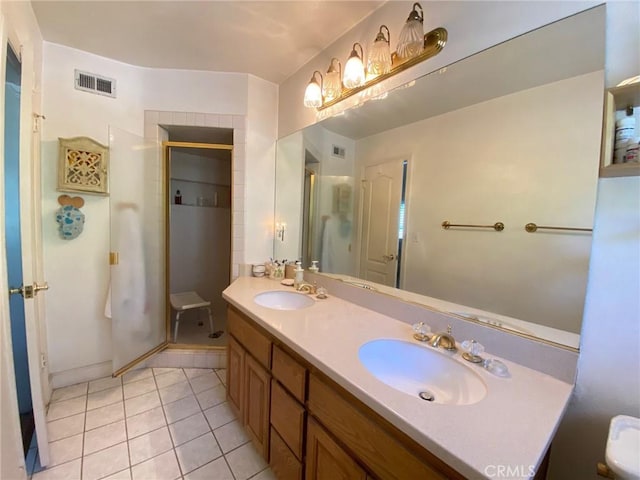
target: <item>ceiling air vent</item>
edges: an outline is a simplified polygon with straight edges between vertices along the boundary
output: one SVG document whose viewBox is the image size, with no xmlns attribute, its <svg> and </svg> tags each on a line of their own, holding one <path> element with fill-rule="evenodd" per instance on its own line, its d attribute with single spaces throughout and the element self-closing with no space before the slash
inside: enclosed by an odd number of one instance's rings
<svg viewBox="0 0 640 480">
<path fill-rule="evenodd" d="M 114 79 L 109 78 L 86 72 L 75 70 L 75 87 L 76 89 L 105 96 L 116 97 L 116 87 Z"/>
</svg>

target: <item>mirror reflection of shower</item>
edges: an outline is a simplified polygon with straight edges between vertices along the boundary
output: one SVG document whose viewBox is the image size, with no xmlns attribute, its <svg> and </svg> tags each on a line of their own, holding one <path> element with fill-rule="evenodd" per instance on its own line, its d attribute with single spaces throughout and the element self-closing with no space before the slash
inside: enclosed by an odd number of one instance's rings
<svg viewBox="0 0 640 480">
<path fill-rule="evenodd" d="M 167 297 L 170 307 L 168 334 L 169 341 L 176 344 L 220 347 L 226 345 L 226 311 L 221 292 L 229 285 L 231 256 L 231 183 L 232 161 L 232 130 L 217 128 L 179 127 L 168 127 L 169 141 L 165 143 L 168 179 L 168 204 L 169 276 Z"/>
<path fill-rule="evenodd" d="M 312 261 L 318 258 L 318 251 L 314 251 L 314 245 L 317 245 L 314 241 L 314 234 L 316 230 L 316 186 L 317 176 L 319 172 L 320 162 L 307 150 L 305 150 L 305 167 L 304 174 L 302 222 L 302 262 L 304 267 L 310 266 Z"/>
</svg>

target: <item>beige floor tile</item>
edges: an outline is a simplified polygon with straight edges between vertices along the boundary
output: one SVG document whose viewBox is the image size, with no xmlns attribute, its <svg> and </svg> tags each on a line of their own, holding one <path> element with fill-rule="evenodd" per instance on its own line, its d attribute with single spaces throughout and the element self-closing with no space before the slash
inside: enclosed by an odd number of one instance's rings
<svg viewBox="0 0 640 480">
<path fill-rule="evenodd" d="M 87 398 L 86 396 L 82 396 L 71 399 L 53 403 L 50 404 L 47 414 L 47 421 L 51 421 L 75 415 L 84 412 L 86 408 Z"/>
<path fill-rule="evenodd" d="M 84 455 L 88 455 L 92 453 L 112 446 L 127 440 L 124 419 L 117 422 L 110 424 L 85 432 L 84 439 Z"/>
<path fill-rule="evenodd" d="M 126 419 L 127 433 L 129 439 L 134 438 L 162 427 L 166 425 L 166 422 L 163 410 L 160 406 Z"/>
<path fill-rule="evenodd" d="M 132 465 L 136 465 L 168 451 L 173 449 L 173 445 L 167 427 L 162 428 L 140 436 L 129 441 L 130 460 Z"/>
<path fill-rule="evenodd" d="M 270 468 L 266 468 L 266 469 L 251 478 L 251 480 L 277 480 L 277 478 Z"/>
<path fill-rule="evenodd" d="M 199 468 L 184 476 L 184 480 L 235 480 L 224 458 L 221 457 Z"/>
<path fill-rule="evenodd" d="M 152 377 L 148 377 L 137 381 L 131 382 L 124 384 L 123 388 L 124 392 L 124 398 L 127 399 L 155 391 L 157 389 L 155 379 Z"/>
<path fill-rule="evenodd" d="M 159 391 L 160 397 L 163 404 L 171 403 L 188 396 L 193 394 L 192 390 L 188 381 L 184 381 L 169 386 L 165 388 L 160 388 Z"/>
<path fill-rule="evenodd" d="M 224 455 L 236 479 L 237 480 L 246 480 L 267 467 L 265 460 L 260 456 L 253 446 L 251 442 L 250 442 Z"/>
<path fill-rule="evenodd" d="M 223 455 L 212 433 L 211 432 L 204 435 L 179 446 L 175 448 L 179 463 L 183 473 L 188 473 Z"/>
<path fill-rule="evenodd" d="M 163 367 L 160 368 L 156 367 L 152 369 L 153 371 L 154 376 L 158 376 L 169 373 L 182 370 L 181 368 L 167 367 L 169 368 Z"/>
<path fill-rule="evenodd" d="M 122 381 L 120 377 L 105 377 L 100 379 L 94 380 L 89 382 L 88 393 L 92 393 L 116 387 L 122 385 Z"/>
<path fill-rule="evenodd" d="M 178 464 L 174 450 L 169 451 L 132 467 L 132 476 L 133 480 L 174 480 L 181 477 L 181 473 Z"/>
<path fill-rule="evenodd" d="M 189 380 L 193 390 L 196 394 L 214 387 L 221 383 L 218 377 L 215 372 L 213 372 L 193 378 Z"/>
<path fill-rule="evenodd" d="M 81 433 L 83 433 L 85 425 L 85 413 L 81 413 L 53 421 L 47 423 L 48 440 L 51 442 L 75 435 Z"/>
<path fill-rule="evenodd" d="M 159 389 L 161 389 L 177 383 L 183 382 L 187 379 L 185 375 L 181 369 L 176 371 L 168 372 L 168 373 L 156 376 L 155 380 Z"/>
<path fill-rule="evenodd" d="M 128 468 L 126 469 L 103 478 L 102 480 L 131 480 L 131 470 Z"/>
<path fill-rule="evenodd" d="M 83 383 L 60 388 L 54 390 L 52 394 L 50 402 L 56 402 L 70 399 L 85 395 L 87 394 L 87 387 L 88 383 L 87 382 Z"/>
<path fill-rule="evenodd" d="M 198 393 L 196 396 L 201 407 L 204 410 L 219 404 L 226 400 L 226 390 L 224 385 L 220 384 L 208 390 Z"/>
<path fill-rule="evenodd" d="M 82 470 L 82 480 L 94 480 L 108 476 L 114 473 L 119 472 L 129 467 L 129 460 L 127 443 L 125 442 L 119 444 L 83 457 Z"/>
<path fill-rule="evenodd" d="M 133 416 L 143 412 L 157 407 L 161 405 L 160 398 L 156 389 L 145 394 L 124 400 L 125 408 L 127 418 L 128 417 Z"/>
<path fill-rule="evenodd" d="M 206 419 L 202 413 L 198 412 L 196 414 L 169 425 L 169 428 L 174 445 L 178 446 L 178 445 L 182 444 L 211 431 Z"/>
<path fill-rule="evenodd" d="M 33 475 L 32 480 L 75 480 L 81 478 L 81 471 L 82 459 L 78 459 L 53 467 L 49 467 Z"/>
<path fill-rule="evenodd" d="M 249 440 L 242 425 L 236 420 L 214 430 L 214 434 L 224 454 L 232 450 L 248 442 Z"/>
<path fill-rule="evenodd" d="M 226 377 L 227 373 L 226 369 L 220 369 L 216 370 L 216 374 L 217 374 L 222 384 L 224 384 L 226 387 Z"/>
<path fill-rule="evenodd" d="M 133 370 L 128 372 L 123 375 L 123 385 L 134 381 L 138 381 L 149 377 L 153 377 L 153 372 L 151 368 L 140 368 L 142 369 Z"/>
<path fill-rule="evenodd" d="M 192 415 L 200 411 L 200 407 L 194 395 L 189 396 L 171 403 L 165 404 L 163 407 L 165 411 L 168 423 L 170 424 Z"/>
<path fill-rule="evenodd" d="M 95 392 L 88 395 L 87 400 L 87 410 L 91 410 L 119 402 L 122 402 L 123 400 L 122 386 L 117 386 L 115 387 Z"/>
<path fill-rule="evenodd" d="M 122 402 L 118 402 L 107 406 L 87 411 L 86 418 L 86 423 L 85 430 L 90 430 L 112 423 L 119 421 L 124 419 L 124 406 Z"/>
<path fill-rule="evenodd" d="M 83 434 L 79 434 L 55 441 L 49 443 L 50 457 L 50 461 L 49 465 L 53 466 L 62 464 L 78 458 L 82 457 L 82 452 Z"/>
<path fill-rule="evenodd" d="M 204 413 L 211 428 L 211 429 L 215 429 L 232 421 L 236 419 L 235 415 L 229 406 L 228 402 L 224 402 L 204 411 Z"/>
<path fill-rule="evenodd" d="M 183 370 L 187 378 L 191 379 L 201 375 L 204 375 L 210 373 L 214 371 L 213 369 L 197 368 L 184 368 Z"/>
</svg>

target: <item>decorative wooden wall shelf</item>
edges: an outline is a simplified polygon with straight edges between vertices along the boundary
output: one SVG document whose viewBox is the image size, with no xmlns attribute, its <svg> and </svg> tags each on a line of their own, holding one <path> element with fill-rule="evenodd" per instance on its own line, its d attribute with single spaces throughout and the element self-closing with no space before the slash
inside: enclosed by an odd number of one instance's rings
<svg viewBox="0 0 640 480">
<path fill-rule="evenodd" d="M 108 174 L 109 148 L 88 137 L 74 137 L 72 138 L 59 138 L 58 187 L 58 191 L 73 192 L 80 192 L 101 195 L 109 195 L 107 174 Z"/>
</svg>

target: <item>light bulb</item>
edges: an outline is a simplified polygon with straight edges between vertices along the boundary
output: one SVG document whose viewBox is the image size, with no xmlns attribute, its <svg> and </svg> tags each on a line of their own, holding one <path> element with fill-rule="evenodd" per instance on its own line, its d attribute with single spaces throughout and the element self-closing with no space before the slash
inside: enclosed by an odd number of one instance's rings
<svg viewBox="0 0 640 480">
<path fill-rule="evenodd" d="M 323 100 L 322 93 L 322 89 L 320 85 L 316 80 L 315 76 L 316 72 L 320 77 L 322 83 L 322 76 L 319 71 L 314 71 L 310 81 L 306 88 L 304 98 L 304 103 L 305 107 L 316 108 L 322 106 Z"/>
<path fill-rule="evenodd" d="M 397 49 L 397 54 L 400 59 L 405 60 L 419 55 L 424 49 L 423 10 L 419 3 L 414 3 L 413 8 L 407 20 L 400 33 Z M 420 12 L 416 11 L 419 7 Z"/>
<path fill-rule="evenodd" d="M 346 88 L 355 88 L 361 86 L 365 81 L 365 71 L 362 59 L 363 55 L 362 47 L 359 43 L 355 43 L 349 58 L 345 66 L 343 81 Z M 356 46 L 359 46 L 361 52 L 359 55 L 356 50 Z"/>
<path fill-rule="evenodd" d="M 388 73 L 391 69 L 392 63 L 389 41 L 389 29 L 384 25 L 382 25 L 371 48 L 370 47 L 367 65 L 367 74 L 370 79 L 379 75 Z M 383 30 L 384 28 L 386 31 L 386 38 Z"/>
</svg>

